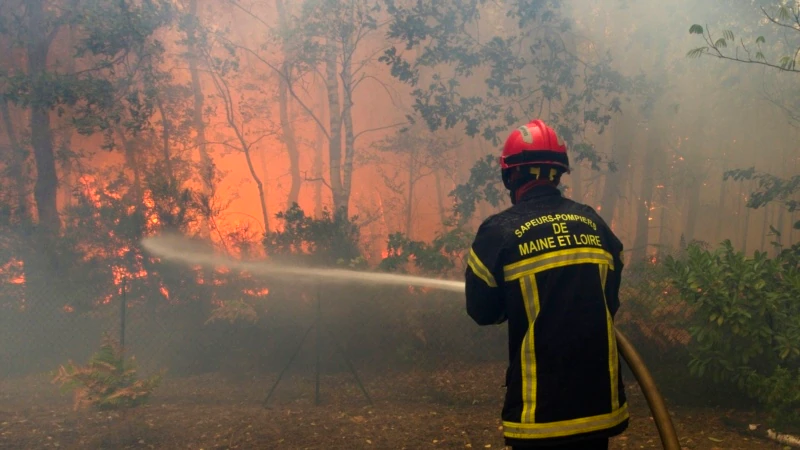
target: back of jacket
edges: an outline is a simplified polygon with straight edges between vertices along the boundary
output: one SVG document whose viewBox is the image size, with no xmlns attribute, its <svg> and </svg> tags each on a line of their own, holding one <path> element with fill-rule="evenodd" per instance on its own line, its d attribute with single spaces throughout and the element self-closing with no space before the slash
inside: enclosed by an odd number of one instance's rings
<svg viewBox="0 0 800 450">
<path fill-rule="evenodd" d="M 466 275 L 466 297 L 468 314 L 480 325 L 508 322 L 509 344 L 509 365 L 506 378 L 507 391 L 502 416 L 506 440 L 509 445 L 522 442 L 561 441 L 590 436 L 612 436 L 620 433 L 627 427 L 628 413 L 614 331 L 613 318 L 619 306 L 618 294 L 622 268 L 622 243 L 593 209 L 565 198 L 552 186 L 540 186 L 529 192 L 518 204 L 485 220 L 479 229 L 469 254 Z"/>
</svg>

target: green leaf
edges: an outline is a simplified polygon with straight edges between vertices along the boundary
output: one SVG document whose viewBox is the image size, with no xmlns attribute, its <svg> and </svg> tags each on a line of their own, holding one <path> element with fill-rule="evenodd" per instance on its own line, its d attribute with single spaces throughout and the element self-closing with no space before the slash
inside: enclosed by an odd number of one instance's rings
<svg viewBox="0 0 800 450">
<path fill-rule="evenodd" d="M 694 24 L 690 27 L 689 32 L 691 34 L 703 34 L 704 30 L 702 26 L 698 24 Z"/>
<path fill-rule="evenodd" d="M 725 30 L 724 32 L 723 30 L 723 35 L 725 38 L 726 39 L 730 41 L 734 41 L 735 40 L 733 32 L 729 30 Z"/>
<path fill-rule="evenodd" d="M 707 52 L 707 47 L 699 47 L 689 51 L 686 56 L 689 58 L 699 58 L 703 53 Z"/>
<path fill-rule="evenodd" d="M 764 36 L 758 36 L 757 40 L 756 38 L 756 43 L 758 44 L 765 43 L 765 39 Z"/>
<path fill-rule="evenodd" d="M 789 20 L 790 18 L 790 12 L 789 8 L 785 5 L 781 5 L 779 8 L 778 13 L 778 19 L 781 20 Z"/>
<path fill-rule="evenodd" d="M 714 47 L 721 48 L 727 48 L 727 43 L 725 39 L 726 38 L 720 38 L 714 43 Z"/>
</svg>

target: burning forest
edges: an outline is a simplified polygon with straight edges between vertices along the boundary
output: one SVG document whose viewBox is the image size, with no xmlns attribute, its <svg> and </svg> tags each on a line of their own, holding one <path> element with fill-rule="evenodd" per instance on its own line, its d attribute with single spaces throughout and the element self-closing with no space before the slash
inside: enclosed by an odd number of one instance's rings
<svg viewBox="0 0 800 450">
<path fill-rule="evenodd" d="M 536 273 L 512 277 L 515 269 L 578 244 L 572 264 L 597 264 L 608 323 L 611 384 L 618 349 L 630 420 L 624 433 L 610 437 L 609 448 L 752 449 L 800 447 L 800 154 L 794 145 L 800 120 L 797 97 L 800 6 L 788 1 L 709 2 L 481 0 L 4 0 L 0 10 L 0 448 L 511 448 L 516 421 L 500 416 L 506 394 L 515 317 L 499 316 L 483 327 L 463 294 L 485 281 L 485 296 L 519 282 L 530 327 L 516 360 L 533 368 L 520 394 L 522 431 L 556 426 L 536 419 L 536 353 L 535 335 L 551 309 L 537 290 L 557 283 Z M 519 209 L 525 192 L 547 184 L 558 197 L 585 206 L 578 215 L 526 215 L 507 237 L 486 230 Z M 629 352 L 614 345 L 614 329 L 630 339 L 663 396 L 679 442 L 667 445 L 657 412 Z M 510 147 L 514 135 L 530 146 L 551 132 L 550 156 L 520 163 L 536 181 L 522 185 Z M 179 236 L 183 246 L 155 252 L 145 245 L 164 236 Z M 607 289 L 619 290 L 619 312 L 608 298 Z M 561 292 L 593 285 L 583 277 Z M 481 254 L 484 234 L 497 240 Z M 209 258 L 192 260 L 191 252 L 201 248 Z M 500 266 L 508 255 L 529 259 Z M 551 226 L 560 237 L 535 234 Z M 601 234 L 572 233 L 579 225 Z"/>
</svg>

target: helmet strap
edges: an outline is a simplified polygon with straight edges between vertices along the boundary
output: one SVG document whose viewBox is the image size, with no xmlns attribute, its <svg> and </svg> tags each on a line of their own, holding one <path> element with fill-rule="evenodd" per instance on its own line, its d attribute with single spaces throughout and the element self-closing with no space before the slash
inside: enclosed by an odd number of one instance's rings
<svg viewBox="0 0 800 450">
<path fill-rule="evenodd" d="M 503 181 L 510 194 L 512 204 L 516 204 L 521 197 L 527 192 L 535 187 L 543 185 L 550 185 L 559 186 L 562 171 L 550 166 L 540 166 L 524 166 L 515 168 L 503 174 Z"/>
</svg>

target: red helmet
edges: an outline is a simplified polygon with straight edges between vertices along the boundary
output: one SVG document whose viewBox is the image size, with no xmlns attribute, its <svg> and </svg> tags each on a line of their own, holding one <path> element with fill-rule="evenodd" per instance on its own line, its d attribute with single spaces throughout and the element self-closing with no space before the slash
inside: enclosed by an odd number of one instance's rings
<svg viewBox="0 0 800 450">
<path fill-rule="evenodd" d="M 548 126 L 541 120 L 536 119 L 516 129 L 510 134 L 505 142 L 500 160 L 500 164 L 505 182 L 509 169 L 517 167 L 535 165 L 547 165 L 562 168 L 565 172 L 570 173 L 569 160 L 565 144 L 557 135 L 553 129 Z"/>
</svg>

